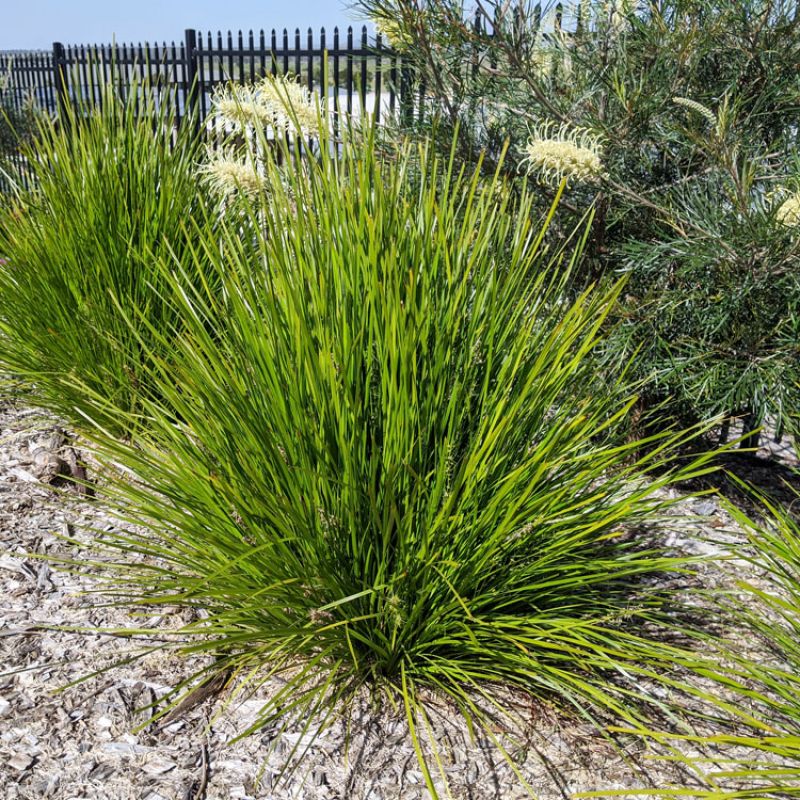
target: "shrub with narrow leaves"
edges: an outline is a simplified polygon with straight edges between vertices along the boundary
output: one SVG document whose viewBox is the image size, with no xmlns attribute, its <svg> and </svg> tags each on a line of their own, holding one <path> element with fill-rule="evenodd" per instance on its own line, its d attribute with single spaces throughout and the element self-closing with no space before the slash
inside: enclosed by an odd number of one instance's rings
<svg viewBox="0 0 800 800">
<path fill-rule="evenodd" d="M 561 224 L 570 230 L 573 218 L 594 203 L 596 212 L 582 268 L 590 281 L 627 272 L 631 279 L 614 320 L 621 322 L 609 346 L 612 368 L 636 354 L 635 371 L 648 385 L 642 396 L 642 407 L 668 410 L 685 425 L 722 414 L 729 418 L 744 417 L 748 431 L 768 421 L 778 428 L 800 415 L 800 255 L 797 136 L 800 120 L 800 8 L 795 0 L 723 0 L 717 3 L 670 0 L 636 3 L 631 0 L 527 3 L 492 0 L 465 4 L 442 0 L 359 0 L 357 5 L 370 18 L 393 20 L 395 36 L 405 42 L 403 57 L 419 80 L 421 112 L 404 121 L 421 137 L 438 130 L 443 151 L 450 147 L 446 132 L 459 131 L 459 159 L 472 165 L 481 152 L 490 168 L 509 141 L 511 156 L 504 161 L 507 172 L 540 180 L 544 192 L 554 191 L 562 175 L 570 178 Z"/>
</svg>

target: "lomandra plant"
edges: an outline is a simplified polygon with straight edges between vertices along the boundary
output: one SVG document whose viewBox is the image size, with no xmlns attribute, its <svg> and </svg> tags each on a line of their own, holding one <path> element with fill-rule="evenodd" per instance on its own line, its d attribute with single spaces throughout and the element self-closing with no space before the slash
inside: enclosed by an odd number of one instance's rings
<svg viewBox="0 0 800 800">
<path fill-rule="evenodd" d="M 22 379 L 28 400 L 55 412 L 77 427 L 84 426 L 86 409 L 91 401 L 94 419 L 112 425 L 121 418 L 109 409 L 136 410 L 148 389 L 142 362 L 157 344 L 149 329 L 174 330 L 176 320 L 155 262 L 169 252 L 179 258 L 188 246 L 185 223 L 203 199 L 194 170 L 199 156 L 197 136 L 191 125 L 173 126 L 174 97 L 135 81 L 124 96 L 116 87 L 102 84 L 100 101 L 79 99 L 61 109 L 58 118 L 40 117 L 32 138 L 21 147 L 31 174 L 31 189 L 19 188 L 0 209 L 0 371 Z"/>
<path fill-rule="evenodd" d="M 160 345 L 147 354 L 148 377 L 175 412 L 170 417 L 148 402 L 150 438 L 136 447 L 100 437 L 99 457 L 110 463 L 105 499 L 131 527 L 101 534 L 97 545 L 116 552 L 106 592 L 111 603 L 195 607 L 201 614 L 178 635 L 180 651 L 214 656 L 182 689 L 215 680 L 246 692 L 280 675 L 284 686 L 268 698 L 250 732 L 270 723 L 318 732 L 365 690 L 404 711 L 430 793 L 438 797 L 437 758 L 423 755 L 431 724 L 424 699 L 429 692 L 444 699 L 503 749 L 496 722 L 513 724 L 514 714 L 503 698 L 515 690 L 601 725 L 606 719 L 639 719 L 653 700 L 636 682 L 687 654 L 659 635 L 679 627 L 676 599 L 657 579 L 688 568 L 631 526 L 658 515 L 667 501 L 654 497 L 656 489 L 706 469 L 702 460 L 675 466 L 670 454 L 684 434 L 657 436 L 641 458 L 636 443 L 619 445 L 614 429 L 634 401 L 617 386 L 600 395 L 590 390 L 591 352 L 620 287 L 587 290 L 574 299 L 564 289 L 569 261 L 580 257 L 580 237 L 557 248 L 546 240 L 551 214 L 538 221 L 527 189 L 514 201 L 496 174 L 486 186 L 478 171 L 458 171 L 426 145 L 405 148 L 397 158 L 381 159 L 370 134 L 351 138 L 337 154 L 323 127 L 311 153 L 299 137 L 277 162 L 265 160 L 267 194 L 244 194 L 232 220 L 199 222 L 197 258 L 162 264 L 163 278 L 179 289 L 181 333 L 174 358 L 164 361 Z M 642 469 L 661 467 L 650 482 L 641 479 Z"/>
<path fill-rule="evenodd" d="M 719 687 L 703 699 L 738 716 L 738 731 L 722 730 L 715 735 L 676 736 L 652 731 L 638 732 L 645 737 L 672 746 L 673 758 L 701 778 L 706 789 L 672 786 L 641 790 L 638 794 L 653 797 L 689 796 L 717 800 L 756 800 L 800 797 L 800 529 L 795 508 L 778 506 L 761 496 L 757 497 L 767 518 L 755 523 L 739 510 L 730 509 L 739 525 L 748 533 L 747 547 L 737 548 L 736 557 L 748 561 L 752 577 L 738 581 L 735 594 L 720 592 L 726 615 L 737 622 L 737 640 L 729 643 L 725 657 L 726 671 L 711 669 L 704 672 Z M 729 758 L 686 755 L 699 746 L 702 751 L 711 748 L 728 750 Z M 585 797 L 612 796 L 620 792 L 598 792 L 581 795 Z M 741 653 L 742 640 L 750 642 L 747 656 Z"/>
<path fill-rule="evenodd" d="M 723 774 L 722 778 L 743 778 L 757 782 L 757 788 L 749 792 L 749 796 L 757 798 L 768 796 L 800 797 L 800 526 L 794 508 L 780 508 L 763 499 L 771 521 L 755 525 L 739 513 L 739 522 L 748 529 L 753 564 L 758 569 L 760 578 L 740 585 L 747 599 L 739 608 L 740 619 L 758 634 L 766 656 L 764 663 L 747 662 L 744 671 L 747 689 L 757 686 L 756 698 L 761 710 L 761 725 L 749 737 L 743 737 L 735 743 L 751 748 L 756 757 Z"/>
</svg>

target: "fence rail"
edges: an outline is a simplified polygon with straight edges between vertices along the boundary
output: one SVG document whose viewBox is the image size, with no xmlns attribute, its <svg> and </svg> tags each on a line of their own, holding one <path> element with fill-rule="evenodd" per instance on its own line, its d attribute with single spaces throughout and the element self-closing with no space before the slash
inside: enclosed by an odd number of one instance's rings
<svg viewBox="0 0 800 800">
<path fill-rule="evenodd" d="M 356 30 L 351 26 L 329 32 L 324 27 L 316 34 L 311 28 L 279 31 L 216 32 L 187 29 L 182 42 L 67 45 L 55 41 L 51 51 L 25 52 L 0 52 L 0 106 L 23 113 L 28 103 L 54 115 L 62 105 L 78 98 L 100 101 L 100 84 L 114 79 L 124 91 L 135 80 L 149 80 L 151 85 L 172 89 L 175 97 L 177 125 L 193 107 L 202 126 L 210 116 L 214 87 L 229 81 L 245 83 L 270 75 L 293 75 L 312 91 L 316 91 L 337 109 L 356 115 L 364 109 L 379 116 L 412 115 L 414 101 L 409 66 L 379 35 L 371 37 L 366 26 Z M 17 171 L 24 174 L 24 164 L 15 156 Z"/>
</svg>

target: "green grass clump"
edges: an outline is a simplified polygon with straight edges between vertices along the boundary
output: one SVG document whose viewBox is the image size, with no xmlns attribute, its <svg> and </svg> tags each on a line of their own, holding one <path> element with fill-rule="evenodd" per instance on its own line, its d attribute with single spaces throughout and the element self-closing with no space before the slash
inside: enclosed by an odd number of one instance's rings
<svg viewBox="0 0 800 800">
<path fill-rule="evenodd" d="M 311 153 L 302 144 L 263 164 L 268 194 L 239 200 L 224 218 L 198 222 L 194 258 L 164 262 L 161 276 L 177 299 L 180 329 L 147 332 L 160 341 L 146 354 L 147 378 L 174 413 L 167 416 L 149 401 L 148 437 L 135 447 L 111 439 L 101 444 L 100 457 L 127 468 L 123 476 L 112 469 L 104 492 L 121 517 L 144 527 L 101 535 L 119 565 L 106 590 L 112 602 L 196 606 L 203 618 L 183 629 L 181 651 L 213 654 L 216 660 L 195 677 L 223 674 L 253 688 L 270 675 L 282 674 L 286 686 L 266 702 L 255 727 L 273 722 L 311 726 L 345 712 L 348 702 L 365 686 L 405 711 L 430 791 L 437 795 L 420 739 L 429 721 L 422 698 L 427 691 L 449 699 L 467 719 L 498 741 L 489 717 L 506 715 L 500 687 L 516 689 L 588 719 L 639 719 L 649 698 L 636 684 L 685 652 L 659 635 L 679 626 L 676 597 L 657 586 L 659 577 L 688 567 L 633 531 L 632 524 L 656 516 L 669 501 L 654 497 L 653 490 L 706 469 L 702 460 L 675 467 L 670 456 L 684 434 L 662 434 L 648 443 L 619 444 L 617 426 L 635 401 L 617 385 L 595 394 L 591 355 L 620 286 L 568 293 L 569 260 L 580 257 L 580 240 L 558 247 L 546 241 L 550 215 L 537 223 L 528 191 L 513 200 L 497 176 L 485 185 L 478 172 L 459 172 L 424 145 L 381 159 L 370 134 L 353 139 L 336 158 L 324 132 Z M 644 482 L 642 470 L 659 466 L 658 477 Z M 167 342 L 176 342 L 174 357 L 162 358 Z"/>
<path fill-rule="evenodd" d="M 761 789 L 750 793 L 752 797 L 776 796 L 800 797 L 800 525 L 794 508 L 783 508 L 766 502 L 772 523 L 749 525 L 750 545 L 754 553 L 753 562 L 772 583 L 770 588 L 763 583 L 745 583 L 742 587 L 750 597 L 742 617 L 758 635 L 766 656 L 765 663 L 754 662 L 746 665 L 746 675 L 750 689 L 754 680 L 759 688 L 756 698 L 763 709 L 761 730 L 742 743 L 766 755 L 764 762 L 747 764 L 740 774 L 759 781 Z M 740 514 L 740 522 L 747 525 L 747 520 Z"/>
<path fill-rule="evenodd" d="M 738 686 L 753 708 L 752 732 L 727 739 L 726 743 L 749 749 L 754 756 L 710 773 L 721 800 L 729 798 L 800 797 L 800 526 L 795 509 L 782 507 L 762 497 L 761 501 L 768 515 L 767 521 L 756 524 L 739 512 L 734 512 L 740 525 L 748 532 L 750 560 L 761 576 L 756 581 L 742 581 L 738 587 L 746 599 L 735 607 L 739 621 L 756 634 L 756 642 L 762 651 L 762 656 L 739 661 Z M 728 789 L 731 783 L 746 780 L 749 789 Z"/>
<path fill-rule="evenodd" d="M 175 316 L 168 297 L 163 294 L 164 279 L 154 264 L 168 252 L 180 258 L 188 243 L 183 227 L 202 199 L 193 169 L 198 157 L 198 139 L 190 124 L 173 131 L 174 98 L 137 83 L 124 98 L 113 87 L 103 87 L 100 105 L 88 99 L 62 110 L 57 119 L 40 115 L 31 140 L 21 146 L 32 173 L 33 189 L 18 191 L 0 210 L 0 370 L 23 380 L 29 400 L 59 414 L 77 427 L 86 426 L 84 415 L 91 401 L 96 422 L 111 425 L 121 418 L 109 409 L 135 410 L 149 389 L 143 361 L 156 342 L 147 331 L 175 329 Z"/>
<path fill-rule="evenodd" d="M 711 719 L 717 717 L 717 731 L 684 735 L 642 728 L 627 731 L 662 746 L 662 758 L 678 763 L 692 776 L 691 786 L 675 785 L 639 789 L 584 792 L 579 797 L 610 797 L 635 794 L 648 798 L 695 797 L 707 800 L 758 800 L 800 797 L 800 528 L 795 507 L 784 507 L 752 491 L 766 517 L 757 523 L 733 506 L 727 508 L 749 539 L 745 545 L 738 545 L 730 556 L 748 564 L 755 577 L 737 581 L 732 592 L 729 583 L 716 590 L 717 607 L 708 608 L 708 612 L 726 620 L 731 631 L 729 640 L 711 651 L 707 662 L 698 661 L 692 667 L 706 680 L 704 689 L 694 688 L 695 698 L 705 706 Z"/>
</svg>

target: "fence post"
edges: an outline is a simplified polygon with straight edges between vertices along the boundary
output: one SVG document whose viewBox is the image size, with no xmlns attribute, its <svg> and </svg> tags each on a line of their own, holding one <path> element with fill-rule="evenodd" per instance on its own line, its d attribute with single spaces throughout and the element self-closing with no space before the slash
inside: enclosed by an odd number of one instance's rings
<svg viewBox="0 0 800 800">
<path fill-rule="evenodd" d="M 185 29 L 185 60 L 184 81 L 185 117 L 190 119 L 196 130 L 199 130 L 200 123 L 199 116 L 198 91 L 197 36 L 196 29 Z"/>
<path fill-rule="evenodd" d="M 67 65 L 64 45 L 60 42 L 54 42 L 52 52 L 53 83 L 56 95 L 56 110 L 64 122 L 66 122 L 67 116 L 66 112 L 68 101 L 68 89 L 65 71 Z"/>
</svg>

